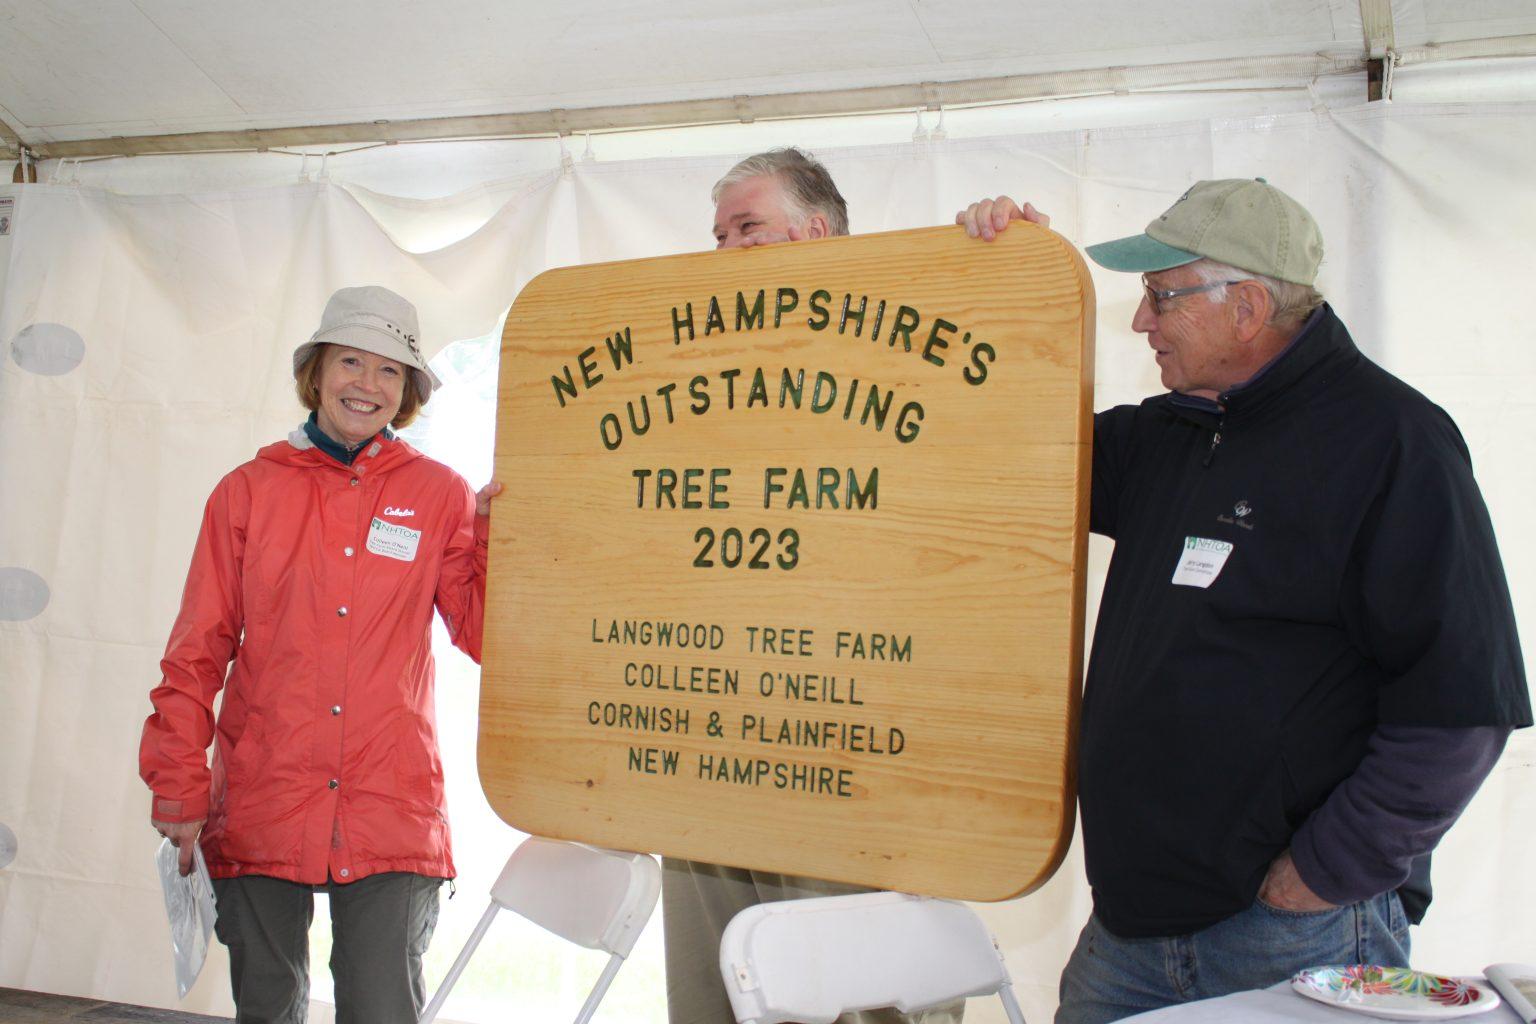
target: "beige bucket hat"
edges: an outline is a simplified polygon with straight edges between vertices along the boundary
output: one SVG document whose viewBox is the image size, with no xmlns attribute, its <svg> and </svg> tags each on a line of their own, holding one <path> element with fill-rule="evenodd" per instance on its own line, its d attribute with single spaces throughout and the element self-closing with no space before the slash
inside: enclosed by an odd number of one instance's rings
<svg viewBox="0 0 1536 1024">
<path fill-rule="evenodd" d="M 317 345 L 336 344 L 369 352 L 401 363 L 408 367 L 422 404 L 441 383 L 429 367 L 419 347 L 419 326 L 415 307 L 403 297 L 381 286 L 363 286 L 339 289 L 331 296 L 324 310 L 319 328 L 310 339 L 297 347 L 293 355 L 294 377 Z"/>
</svg>

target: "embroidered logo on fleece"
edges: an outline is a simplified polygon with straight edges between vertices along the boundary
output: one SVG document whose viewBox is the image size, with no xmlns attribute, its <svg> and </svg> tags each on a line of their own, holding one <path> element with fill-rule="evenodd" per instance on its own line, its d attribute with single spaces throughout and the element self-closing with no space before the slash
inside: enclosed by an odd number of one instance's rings
<svg viewBox="0 0 1536 1024">
<path fill-rule="evenodd" d="M 1245 499 L 1240 499 L 1235 503 L 1231 514 L 1221 514 L 1216 517 L 1217 521 L 1229 525 L 1235 525 L 1243 529 L 1251 531 L 1255 528 L 1251 517 L 1254 511 L 1253 506 Z"/>
<path fill-rule="evenodd" d="M 416 513 L 414 509 L 408 508 L 399 508 L 392 506 L 387 506 L 383 511 L 382 515 L 402 518 L 413 517 Z"/>
</svg>

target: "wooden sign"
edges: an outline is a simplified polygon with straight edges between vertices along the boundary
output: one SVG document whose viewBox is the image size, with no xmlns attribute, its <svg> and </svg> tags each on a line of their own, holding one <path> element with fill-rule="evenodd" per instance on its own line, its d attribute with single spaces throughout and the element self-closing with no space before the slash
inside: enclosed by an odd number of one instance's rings
<svg viewBox="0 0 1536 1024">
<path fill-rule="evenodd" d="M 617 848 L 972 900 L 1008 899 L 1044 882 L 1060 860 L 1072 832 L 1075 733 L 1080 680 L 1091 417 L 1092 289 L 1080 256 L 1057 234 L 1018 224 L 990 245 L 948 227 L 553 270 L 529 283 L 507 316 L 502 350 L 495 477 L 508 489 L 494 504 L 479 743 L 480 778 L 491 804 L 508 823 L 530 833 Z"/>
</svg>

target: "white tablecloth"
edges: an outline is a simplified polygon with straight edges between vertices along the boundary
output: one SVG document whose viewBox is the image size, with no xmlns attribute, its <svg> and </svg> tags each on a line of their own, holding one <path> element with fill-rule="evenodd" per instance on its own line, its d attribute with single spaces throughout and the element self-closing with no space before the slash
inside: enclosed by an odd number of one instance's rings
<svg viewBox="0 0 1536 1024">
<path fill-rule="evenodd" d="M 1363 1024 L 1379 1019 L 1357 1012 L 1332 1007 L 1294 992 L 1286 982 L 1268 989 L 1252 991 L 1165 1008 L 1127 1018 L 1122 1024 L 1255 1024 L 1348 1024 L 1352 1021 Z M 1522 1024 L 1518 1016 L 1502 1003 L 1492 1011 L 1459 1018 L 1469 1024 Z"/>
</svg>

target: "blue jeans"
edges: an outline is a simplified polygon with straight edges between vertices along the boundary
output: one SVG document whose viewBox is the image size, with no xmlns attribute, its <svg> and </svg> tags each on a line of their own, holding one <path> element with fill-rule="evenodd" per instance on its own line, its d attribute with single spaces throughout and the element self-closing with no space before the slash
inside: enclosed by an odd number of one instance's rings
<svg viewBox="0 0 1536 1024">
<path fill-rule="evenodd" d="M 1276 909 L 1257 901 L 1243 912 L 1191 935 L 1131 940 L 1113 935 L 1093 916 L 1089 920 L 1062 975 L 1056 1024 L 1104 1024 L 1156 1008 L 1275 985 L 1307 966 L 1355 962 L 1407 967 L 1409 946 L 1408 923 L 1397 893 L 1389 892 L 1359 903 L 1322 912 L 1299 912 Z"/>
</svg>

